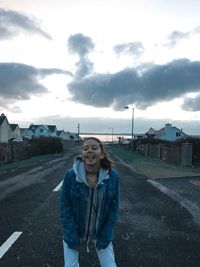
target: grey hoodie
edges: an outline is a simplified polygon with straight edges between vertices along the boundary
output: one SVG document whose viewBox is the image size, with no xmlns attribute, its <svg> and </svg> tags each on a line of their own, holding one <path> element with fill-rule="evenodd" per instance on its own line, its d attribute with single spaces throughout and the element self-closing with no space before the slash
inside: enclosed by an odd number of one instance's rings
<svg viewBox="0 0 200 267">
<path fill-rule="evenodd" d="M 73 169 L 76 175 L 76 181 L 81 183 L 85 183 L 89 188 L 89 186 L 86 180 L 86 175 L 85 166 L 83 161 L 80 155 L 74 159 Z M 97 187 L 103 180 L 108 179 L 109 179 L 108 170 L 102 168 L 101 167 L 99 171 L 98 182 L 96 186 Z"/>
</svg>

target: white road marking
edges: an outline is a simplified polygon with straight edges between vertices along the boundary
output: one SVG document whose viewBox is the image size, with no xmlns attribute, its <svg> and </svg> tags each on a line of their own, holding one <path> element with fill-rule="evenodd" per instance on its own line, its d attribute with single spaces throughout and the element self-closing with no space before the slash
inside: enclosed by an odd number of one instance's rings
<svg viewBox="0 0 200 267">
<path fill-rule="evenodd" d="M 56 192 L 59 191 L 62 185 L 63 181 L 61 181 L 57 187 L 52 191 Z"/>
<path fill-rule="evenodd" d="M 22 233 L 23 232 L 14 232 L 4 243 L 0 248 L 0 260 L 3 256 L 13 244 L 19 237 Z"/>
<path fill-rule="evenodd" d="M 194 220 L 196 224 L 200 225 L 200 207 L 192 201 L 188 200 L 180 195 L 174 191 L 162 185 L 157 182 L 150 179 L 148 179 L 147 182 L 148 182 L 154 186 L 162 192 L 166 194 L 170 197 L 176 201 L 182 206 L 186 209 L 187 209 L 190 214 L 192 214 Z"/>
</svg>

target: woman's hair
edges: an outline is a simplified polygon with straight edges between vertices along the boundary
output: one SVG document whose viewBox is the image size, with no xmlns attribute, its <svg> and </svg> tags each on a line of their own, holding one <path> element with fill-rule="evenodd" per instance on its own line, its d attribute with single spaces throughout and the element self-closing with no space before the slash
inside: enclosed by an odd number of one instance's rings
<svg viewBox="0 0 200 267">
<path fill-rule="evenodd" d="M 83 142 L 83 144 L 87 141 L 89 140 L 93 140 L 97 142 L 99 145 L 102 152 L 104 156 L 101 160 L 101 167 L 105 169 L 110 169 L 112 166 L 114 162 L 109 158 L 109 155 L 102 143 L 98 138 L 94 137 L 87 137 L 89 138 L 85 138 Z"/>
</svg>

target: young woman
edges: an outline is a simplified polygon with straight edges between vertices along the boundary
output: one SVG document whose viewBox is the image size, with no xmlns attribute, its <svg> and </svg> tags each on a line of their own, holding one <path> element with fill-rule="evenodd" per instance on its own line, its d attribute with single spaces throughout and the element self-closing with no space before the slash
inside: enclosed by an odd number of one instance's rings
<svg viewBox="0 0 200 267">
<path fill-rule="evenodd" d="M 119 176 L 115 170 L 111 167 L 112 161 L 108 158 L 108 154 L 99 139 L 91 137 L 84 141 L 81 152 L 81 156 L 76 157 L 72 168 L 67 171 L 62 185 L 61 202 L 61 218 L 63 226 L 63 235 L 64 255 L 65 267 L 78 267 L 78 250 L 79 246 L 86 246 L 87 252 L 89 252 L 91 246 L 95 246 L 100 263 L 102 267 L 116 267 L 115 259 L 112 242 L 114 228 L 118 218 L 119 212 Z"/>
</svg>

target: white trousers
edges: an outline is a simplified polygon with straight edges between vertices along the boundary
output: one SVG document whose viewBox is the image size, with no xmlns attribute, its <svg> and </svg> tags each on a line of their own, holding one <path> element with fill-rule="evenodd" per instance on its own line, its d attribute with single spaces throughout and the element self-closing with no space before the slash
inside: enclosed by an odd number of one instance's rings
<svg viewBox="0 0 200 267">
<path fill-rule="evenodd" d="M 101 267 L 117 267 L 115 260 L 115 254 L 114 256 L 113 246 L 111 242 L 106 249 L 96 250 Z M 70 249 L 66 243 L 66 242 L 63 241 L 64 253 L 64 260 L 65 264 L 64 267 L 79 267 L 78 255 L 78 251 L 73 249 Z"/>
</svg>

